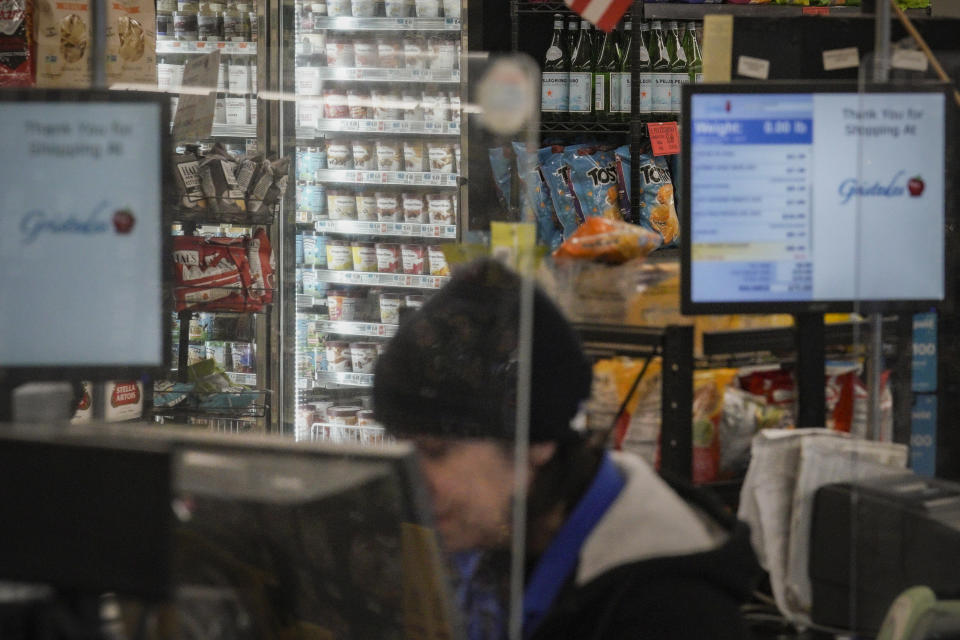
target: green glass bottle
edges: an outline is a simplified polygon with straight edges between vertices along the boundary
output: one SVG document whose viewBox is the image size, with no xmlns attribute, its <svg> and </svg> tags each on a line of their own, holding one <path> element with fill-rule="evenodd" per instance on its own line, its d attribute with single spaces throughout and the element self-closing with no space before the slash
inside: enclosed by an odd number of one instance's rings
<svg viewBox="0 0 960 640">
<path fill-rule="evenodd" d="M 701 50 L 697 36 L 696 23 L 691 21 L 687 23 L 686 30 L 684 36 L 684 47 L 687 57 L 689 81 L 692 83 L 701 83 L 703 74 L 703 63 Z"/>
<path fill-rule="evenodd" d="M 566 52 L 571 55 L 576 45 L 579 34 L 579 19 L 575 16 L 571 16 L 567 18 L 566 35 Z"/>
<path fill-rule="evenodd" d="M 671 111 L 671 59 L 667 51 L 666 39 L 663 32 L 662 23 L 654 20 L 651 24 L 650 37 L 647 50 L 650 60 L 651 84 L 651 112 L 662 113 Z"/>
<path fill-rule="evenodd" d="M 544 121 L 551 122 L 566 119 L 569 105 L 569 55 L 565 45 L 564 22 L 561 14 L 554 14 L 554 27 L 551 42 L 545 54 L 542 77 L 541 104 L 541 114 Z"/>
<path fill-rule="evenodd" d="M 616 120 L 622 122 L 629 121 L 631 106 L 631 81 L 632 59 L 632 20 L 628 17 L 624 23 L 622 36 L 620 40 L 620 46 L 618 66 L 618 71 L 612 75 L 611 110 Z"/>
<path fill-rule="evenodd" d="M 638 70 L 638 93 L 639 99 L 637 107 L 637 112 L 643 114 L 647 114 L 652 112 L 652 74 L 651 63 L 648 48 L 648 35 L 650 31 L 650 25 L 645 22 L 640 24 L 637 47 L 639 48 L 640 66 Z"/>
<path fill-rule="evenodd" d="M 614 91 L 613 84 L 617 76 L 619 61 L 617 54 L 616 37 L 611 31 L 603 36 L 593 76 L 594 98 L 594 117 L 599 122 L 612 122 L 620 117 L 614 112 L 614 96 L 619 103 L 620 96 L 619 91 Z"/>
<path fill-rule="evenodd" d="M 682 96 L 682 85 L 688 81 L 688 69 L 687 58 L 680 39 L 677 21 L 670 21 L 667 26 L 667 50 L 670 60 L 670 66 L 671 86 L 670 111 L 676 113 L 681 110 Z"/>
<path fill-rule="evenodd" d="M 576 121 L 587 121 L 592 119 L 593 108 L 593 53 L 589 33 L 589 22 L 582 19 L 576 44 L 571 55 L 569 79 L 569 109 L 570 119 Z"/>
</svg>

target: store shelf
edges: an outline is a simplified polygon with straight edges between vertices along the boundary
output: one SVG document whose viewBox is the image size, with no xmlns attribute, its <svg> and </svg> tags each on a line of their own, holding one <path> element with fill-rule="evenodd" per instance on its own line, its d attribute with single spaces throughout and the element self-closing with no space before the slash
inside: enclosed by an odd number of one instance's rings
<svg viewBox="0 0 960 640">
<path fill-rule="evenodd" d="M 320 119 L 315 127 L 301 127 L 297 129 L 297 139 L 312 139 L 324 137 L 326 132 L 348 132 L 404 135 L 408 134 L 429 135 L 461 135 L 460 122 L 404 121 L 400 120 L 345 119 Z"/>
<path fill-rule="evenodd" d="M 402 83 L 407 82 L 430 83 L 460 83 L 460 72 L 456 70 L 385 69 L 361 68 L 318 67 L 316 71 L 316 79 L 321 80 L 357 81 Z"/>
<path fill-rule="evenodd" d="M 154 415 L 169 417 L 243 418 L 256 418 L 265 416 L 270 394 L 270 390 L 245 390 L 233 392 L 222 392 L 207 394 L 188 392 L 184 400 L 172 407 L 154 407 L 152 411 Z"/>
<path fill-rule="evenodd" d="M 421 289 L 440 289 L 450 277 L 436 276 L 345 271 L 336 271 L 321 269 L 316 269 L 316 277 L 318 282 L 366 286 L 378 286 L 399 287 Z"/>
<path fill-rule="evenodd" d="M 175 222 L 192 222 L 210 224 L 226 223 L 244 225 L 268 225 L 273 223 L 275 214 L 271 211 L 266 213 L 228 212 L 211 211 L 206 209 L 194 210 L 175 208 L 170 215 Z"/>
<path fill-rule="evenodd" d="M 317 329 L 322 332 L 343 335 L 363 336 L 372 337 L 392 337 L 397 331 L 398 325 L 374 323 L 321 320 L 317 321 Z"/>
<path fill-rule="evenodd" d="M 218 123 L 214 123 L 211 134 L 212 137 L 243 138 L 257 138 L 257 124 L 241 125 L 234 125 Z"/>
<path fill-rule="evenodd" d="M 318 371 L 316 374 L 315 386 L 326 384 L 333 384 L 345 386 L 364 387 L 372 387 L 374 378 L 373 374 L 367 374 L 347 372 L 338 372 Z"/>
<path fill-rule="evenodd" d="M 863 16 L 872 18 L 874 16 L 862 12 L 861 7 L 853 6 L 807 7 L 796 5 L 775 5 L 769 4 L 761 5 L 717 4 L 659 3 L 645 2 L 643 7 L 644 19 L 700 20 L 706 15 L 721 14 L 743 17 L 782 18 L 810 16 L 820 16 L 854 18 Z M 912 17 L 921 17 L 930 14 L 925 8 L 906 11 Z"/>
<path fill-rule="evenodd" d="M 219 50 L 222 54 L 255 56 L 257 52 L 257 42 L 212 42 L 165 40 L 157 40 L 156 45 L 156 54 L 204 54 Z"/>
<path fill-rule="evenodd" d="M 574 323 L 574 328 L 579 336 L 586 353 L 593 356 L 632 355 L 640 357 L 659 354 L 663 349 L 664 333 L 663 328 L 649 327 L 637 327 L 613 324 L 581 323 Z"/>
<path fill-rule="evenodd" d="M 342 31 L 449 31 L 459 32 L 462 22 L 457 18 L 417 18 L 413 17 L 399 18 L 374 17 L 370 18 L 350 17 L 313 17 L 313 23 L 314 29 L 331 29 Z"/>
<path fill-rule="evenodd" d="M 296 294 L 296 306 L 298 310 L 303 309 L 312 309 L 318 307 L 325 307 L 327 303 L 325 296 L 315 296 L 311 294 Z"/>
<path fill-rule="evenodd" d="M 565 122 L 542 122 L 540 126 L 541 133 L 583 133 L 587 134 L 598 133 L 616 133 L 629 134 L 630 130 L 630 122 L 616 123 L 582 122 Z"/>
<path fill-rule="evenodd" d="M 257 384 L 257 375 L 252 373 L 226 372 L 227 377 L 235 384 L 244 386 L 255 387 Z"/>
<path fill-rule="evenodd" d="M 446 238 L 453 239 L 457 237 L 457 225 L 422 224 L 391 222 L 363 222 L 344 220 L 321 220 L 314 223 L 316 230 L 321 232 L 363 235 L 367 234 L 372 235 L 429 238 Z"/>
<path fill-rule="evenodd" d="M 457 187 L 458 181 L 458 174 L 452 173 L 404 172 L 319 169 L 316 173 L 317 182 L 332 183 L 357 184 L 376 184 L 391 185 Z"/>
<path fill-rule="evenodd" d="M 703 339 L 703 354 L 709 357 L 735 354 L 792 352 L 796 348 L 794 327 L 783 327 L 782 328 L 752 329 L 704 333 Z M 824 325 L 824 339 L 826 348 L 851 345 L 856 341 L 864 344 L 871 334 L 869 323 L 863 322 L 847 322 Z M 896 335 L 897 325 L 897 318 L 884 318 L 882 328 L 884 335 L 888 338 Z"/>
<path fill-rule="evenodd" d="M 562 2 L 538 2 L 522 1 L 517 3 L 517 9 L 519 13 L 560 13 L 573 15 L 571 9 Z"/>
</svg>

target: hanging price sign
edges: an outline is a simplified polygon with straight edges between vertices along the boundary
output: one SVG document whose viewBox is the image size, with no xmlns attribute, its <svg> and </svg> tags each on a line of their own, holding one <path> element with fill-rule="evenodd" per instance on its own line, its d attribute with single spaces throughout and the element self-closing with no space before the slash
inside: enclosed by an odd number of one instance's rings
<svg viewBox="0 0 960 640">
<path fill-rule="evenodd" d="M 670 122 L 654 123 L 652 122 L 647 124 L 653 155 L 658 156 L 679 154 L 681 150 L 680 145 L 679 131 L 676 122 Z"/>
</svg>

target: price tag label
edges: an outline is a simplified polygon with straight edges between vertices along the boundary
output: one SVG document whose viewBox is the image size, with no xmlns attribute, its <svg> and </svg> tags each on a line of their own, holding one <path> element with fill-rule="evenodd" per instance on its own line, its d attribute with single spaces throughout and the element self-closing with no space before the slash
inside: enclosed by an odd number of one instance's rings
<svg viewBox="0 0 960 640">
<path fill-rule="evenodd" d="M 654 123 L 652 122 L 647 124 L 649 137 L 651 142 L 652 151 L 655 156 L 671 155 L 680 153 L 680 143 L 678 127 L 676 122 L 672 122 Z"/>
<path fill-rule="evenodd" d="M 411 224 L 402 224 L 398 226 L 398 232 L 404 235 L 415 235 L 413 225 Z"/>
<path fill-rule="evenodd" d="M 902 69 L 923 72 L 927 70 L 929 62 L 927 58 L 922 51 L 898 49 L 893 53 L 891 61 L 892 67 Z"/>
<path fill-rule="evenodd" d="M 347 120 L 344 124 L 344 131 L 355 131 L 359 129 L 359 122 L 356 120 Z"/>
<path fill-rule="evenodd" d="M 847 48 L 823 51 L 822 55 L 824 71 L 829 71 L 842 69 L 859 67 L 859 55 L 857 47 L 849 47 Z"/>
<path fill-rule="evenodd" d="M 824 6 L 820 7 L 808 6 L 802 7 L 802 15 L 830 15 L 829 7 Z"/>
<path fill-rule="evenodd" d="M 205 48 L 207 43 L 203 41 L 199 41 L 194 44 L 194 48 L 197 50 L 201 50 Z"/>
<path fill-rule="evenodd" d="M 766 80 L 769 76 L 770 63 L 768 60 L 746 56 L 738 56 L 737 74 L 746 77 Z"/>
</svg>

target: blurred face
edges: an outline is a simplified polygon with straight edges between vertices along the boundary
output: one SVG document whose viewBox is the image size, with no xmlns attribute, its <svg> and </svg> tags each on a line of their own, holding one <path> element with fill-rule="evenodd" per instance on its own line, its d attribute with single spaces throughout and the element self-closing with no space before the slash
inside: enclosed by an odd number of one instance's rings
<svg viewBox="0 0 960 640">
<path fill-rule="evenodd" d="M 428 437 L 421 437 L 414 440 L 420 455 L 421 468 L 429 487 L 438 530 L 448 551 L 461 551 L 471 549 L 500 547 L 509 544 L 512 501 L 515 478 L 512 449 L 502 442 L 489 440 Z M 531 445 L 528 485 L 534 469 L 552 456 L 555 445 L 547 443 Z"/>
</svg>

